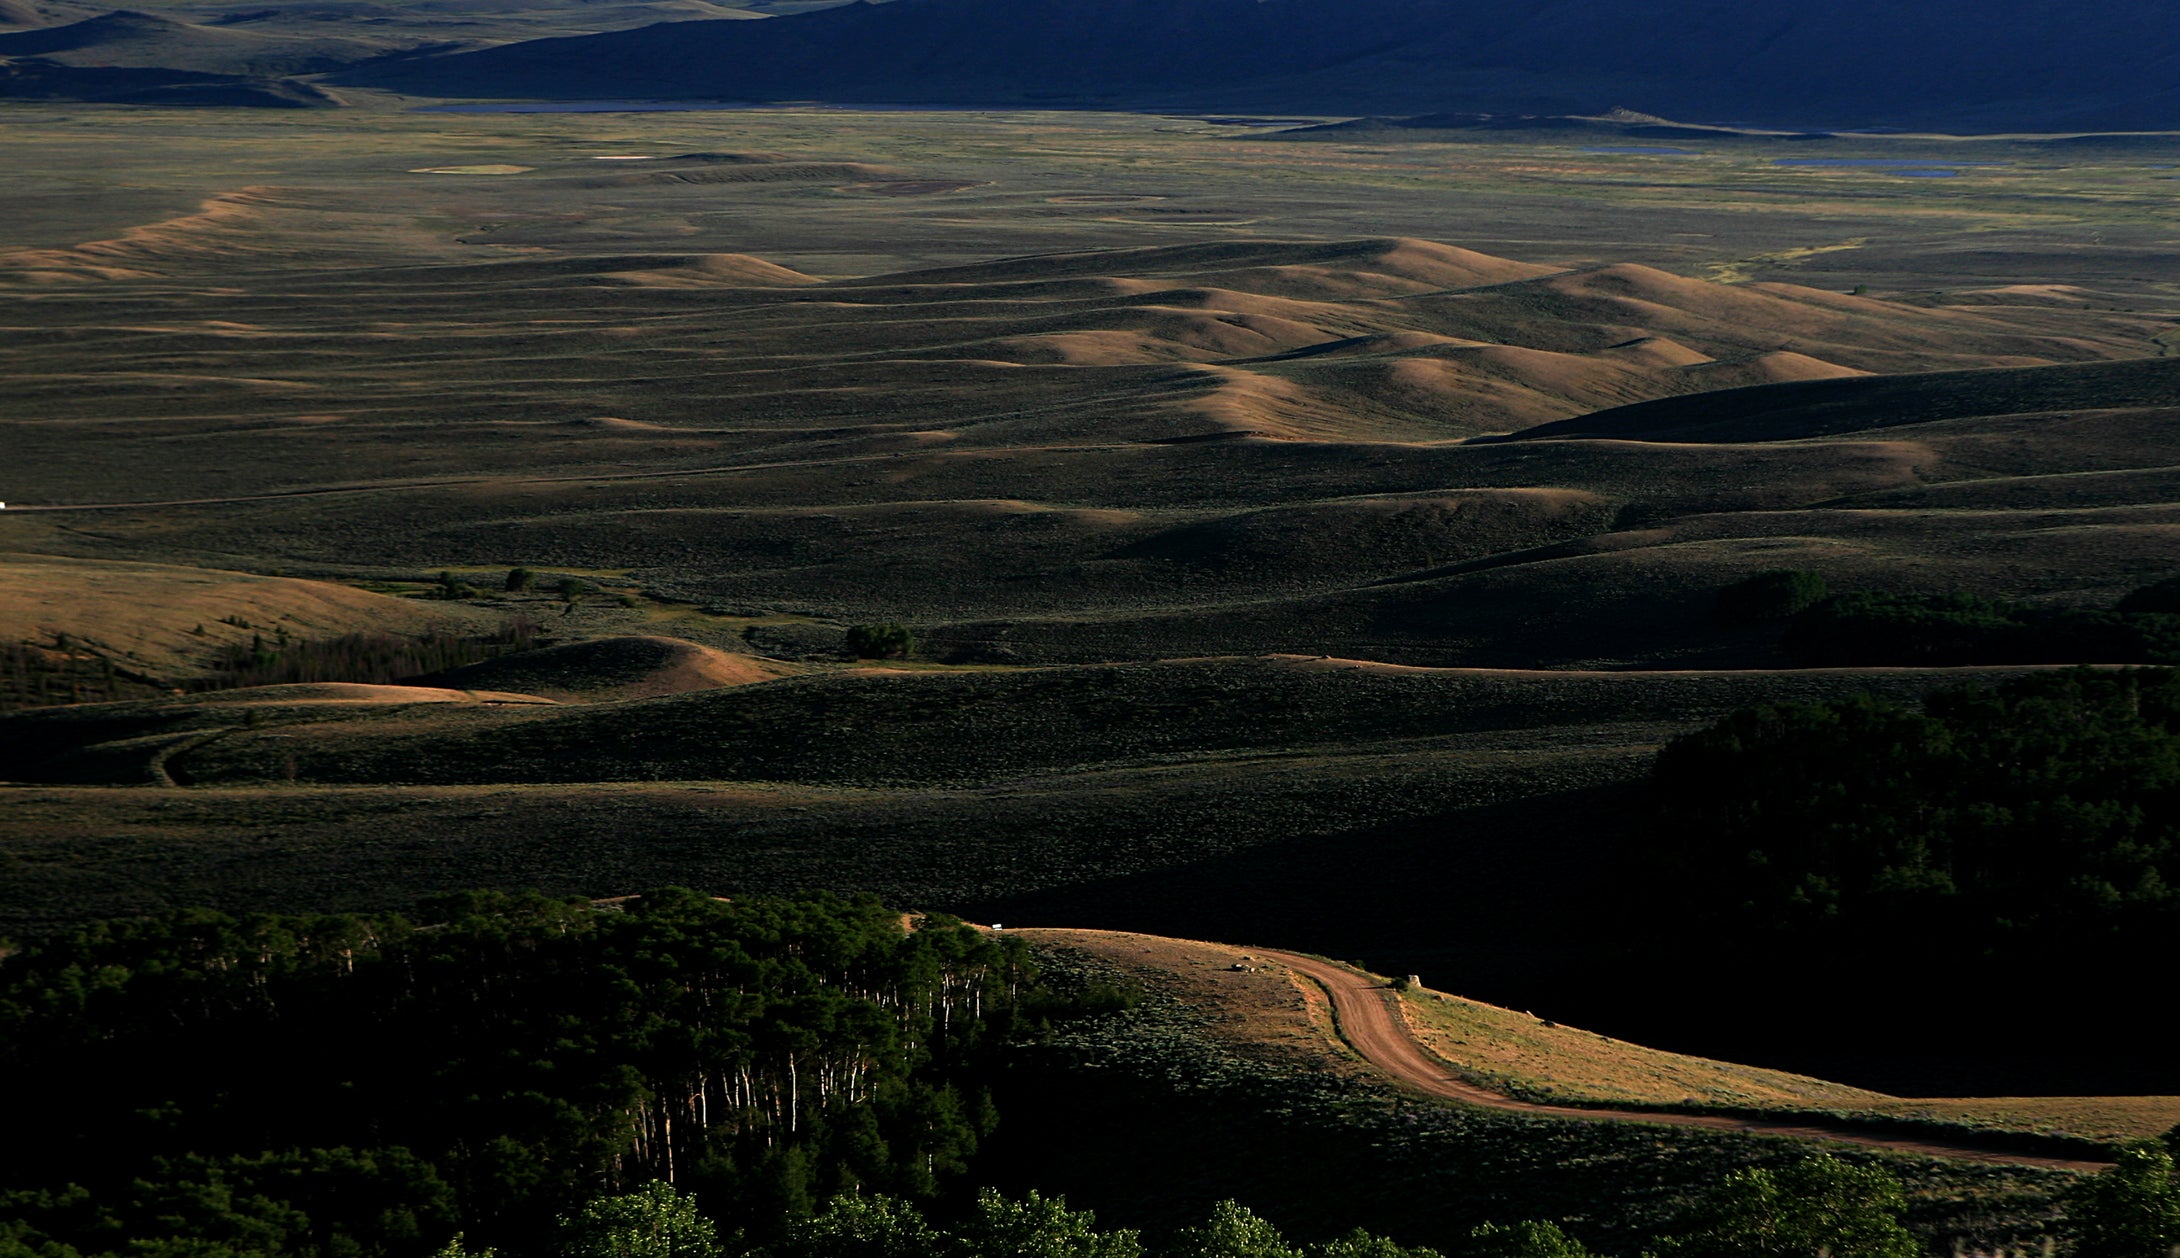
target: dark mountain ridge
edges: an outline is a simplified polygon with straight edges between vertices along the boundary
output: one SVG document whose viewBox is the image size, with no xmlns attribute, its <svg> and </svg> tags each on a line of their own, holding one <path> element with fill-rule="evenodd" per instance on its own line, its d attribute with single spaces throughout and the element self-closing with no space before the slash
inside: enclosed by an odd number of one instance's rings
<svg viewBox="0 0 2180 1258">
<path fill-rule="evenodd" d="M 2057 0 L 1851 0 L 1748 5 L 1699 0 L 893 0 L 752 22 L 688 22 L 523 44 L 354 70 L 343 81 L 437 96 L 760 100 L 1236 109 L 1387 114 L 1470 110 L 1586 114 L 1621 105 L 1682 119 L 1798 127 L 1940 127 L 1956 130 L 2118 130 L 2180 128 L 2180 12 L 2151 0 L 2117 0 L 2090 8 Z"/>
</svg>

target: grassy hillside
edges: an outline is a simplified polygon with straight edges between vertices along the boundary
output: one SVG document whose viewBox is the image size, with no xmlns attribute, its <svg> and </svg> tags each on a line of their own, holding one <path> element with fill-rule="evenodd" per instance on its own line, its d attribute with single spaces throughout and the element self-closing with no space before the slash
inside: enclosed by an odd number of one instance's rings
<svg viewBox="0 0 2180 1258">
<path fill-rule="evenodd" d="M 2160 358 L 2148 361 L 1963 373 L 1934 372 L 1904 378 L 1810 382 L 1747 390 L 1730 390 L 1611 409 L 1526 430 L 1520 438 L 1609 438 L 1701 444 L 1805 439 L 1932 423 L 2092 411 L 2169 409 L 2180 404 L 2180 362 Z"/>
<path fill-rule="evenodd" d="M 1904 1120 L 1963 1129 L 2060 1137 L 2101 1144 L 2161 1137 L 2180 1122 L 2180 1097 L 2148 1096 L 1921 1099 L 1897 1097 L 1801 1075 L 1657 1050 L 1513 1010 L 1422 987 L 1405 994 L 1400 1007 L 1420 1040 L 1431 1053 L 1477 1084 L 1530 1100 L 1627 1107 L 1654 1106 L 1679 1110 L 1798 1115 L 1829 1114 L 1849 1119 Z"/>
<path fill-rule="evenodd" d="M 171 565 L 74 559 L 32 554 L 0 555 L 0 641 L 98 658 L 151 683 L 177 686 L 205 675 L 224 649 L 248 644 L 252 638 L 314 640 L 355 633 L 417 634 L 482 630 L 501 619 L 478 608 L 394 598 L 345 585 Z"/>
<path fill-rule="evenodd" d="M 1102 932 L 1032 930 L 1038 957 L 1062 981 L 1140 986 L 1148 993 L 1137 1007 L 1075 1028 L 999 1099 L 1013 1116 L 994 1151 L 1010 1182 L 1053 1188 L 1115 1220 L 1162 1230 L 1186 1218 L 1188 1200 L 1231 1194 L 1301 1237 L 1331 1236 L 1357 1208 L 1403 1243 L 1446 1245 L 1484 1219 L 1564 1218 L 1570 1230 L 1609 1252 L 1631 1252 L 1713 1180 L 1736 1167 L 1793 1157 L 1795 1144 L 1716 1132 L 1532 1117 L 1420 1099 L 1389 1088 L 1369 1069 L 1337 1051 L 1320 999 L 1246 947 Z M 2031 1243 L 2049 1226 L 2050 1195 L 2071 1177 L 2020 1169 L 1886 1157 L 1910 1183 L 1911 1221 L 1931 1246 Z"/>
<path fill-rule="evenodd" d="M 88 706 L 22 714 L 0 720 L 11 775 L 18 781 L 82 780 L 85 759 L 114 755 L 144 730 L 200 729 L 221 735 L 168 756 L 166 770 L 193 785 L 229 785 L 276 780 L 353 784 L 460 784 L 677 780 L 782 781 L 861 786 L 965 786 L 1084 771 L 1283 754 L 1338 755 L 1370 750 L 1518 748 L 1547 731 L 1575 731 L 1597 743 L 1631 745 L 1746 704 L 1877 691 L 1911 696 L 1947 680 L 1944 670 L 1651 674 L 1406 669 L 1355 661 L 1289 657 L 1021 670 L 913 671 L 875 667 L 597 707 L 522 707 L 448 715 L 434 706 L 377 705 L 321 719 L 309 707 L 243 721 L 231 702 L 192 701 Z M 518 655 L 477 669 L 476 676 L 522 680 L 538 660 Z"/>
</svg>

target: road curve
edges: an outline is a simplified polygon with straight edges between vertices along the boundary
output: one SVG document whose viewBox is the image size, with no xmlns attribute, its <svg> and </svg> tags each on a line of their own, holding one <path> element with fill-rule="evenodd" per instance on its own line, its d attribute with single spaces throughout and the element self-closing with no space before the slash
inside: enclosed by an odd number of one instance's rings
<svg viewBox="0 0 2180 1258">
<path fill-rule="evenodd" d="M 1492 1109 L 1575 1120 L 1633 1122 L 1842 1143 L 1957 1160 L 2080 1171 L 2099 1171 L 2111 1163 L 2033 1155 L 1966 1141 L 1937 1141 L 1804 1121 L 1771 1122 L 1737 1117 L 1543 1104 L 1523 1101 L 1465 1082 L 1424 1051 L 1396 1010 L 1397 995 L 1375 980 L 1345 966 L 1294 953 L 1256 949 L 1256 955 L 1268 957 L 1317 982 L 1330 996 L 1340 1036 L 1364 1059 L 1397 1080 L 1425 1093 Z"/>
</svg>

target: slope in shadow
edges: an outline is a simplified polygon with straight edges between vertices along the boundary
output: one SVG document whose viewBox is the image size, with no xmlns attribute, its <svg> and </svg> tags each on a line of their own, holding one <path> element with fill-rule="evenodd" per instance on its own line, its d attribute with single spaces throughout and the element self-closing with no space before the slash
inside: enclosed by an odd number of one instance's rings
<svg viewBox="0 0 2180 1258">
<path fill-rule="evenodd" d="M 1507 440 L 1597 438 L 1682 443 L 1740 443 L 1795 440 L 1968 418 L 2180 406 L 2180 359 L 2162 359 L 1927 373 L 1900 376 L 1795 382 L 1648 401 L 1536 426 L 1511 435 Z"/>
</svg>

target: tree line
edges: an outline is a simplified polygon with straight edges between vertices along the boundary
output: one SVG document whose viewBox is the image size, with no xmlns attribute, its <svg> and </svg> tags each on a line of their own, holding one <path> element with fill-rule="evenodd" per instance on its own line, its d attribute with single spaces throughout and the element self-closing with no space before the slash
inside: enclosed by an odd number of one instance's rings
<svg viewBox="0 0 2180 1258">
<path fill-rule="evenodd" d="M 2143 978 L 2180 943 L 2180 673 L 2083 668 L 1931 694 L 1917 706 L 1864 698 L 1746 708 L 1670 743 L 1654 763 L 1648 813 L 1609 914 L 1629 974 L 1699 973 L 1714 1012 L 1706 1032 L 1726 1055 L 1745 1050 L 1735 1036 L 1769 1037 L 1761 1051 L 1803 1054 L 1787 1064 L 1820 1073 L 1838 1069 L 1830 1055 L 1927 1072 L 1911 1088 L 1980 1087 L 2167 1093 L 2180 1079 L 2164 1041 L 2164 1000 Z M 1926 1053 L 1920 1067 L 1891 1045 Z M 1959 1051 L 1938 1057 L 1938 1046 L 1958 1038 Z"/>
<path fill-rule="evenodd" d="M 2180 664 L 2180 577 L 2135 590 L 2109 609 L 2051 608 L 1961 594 L 1909 594 L 1878 592 L 1833 592 L 1819 573 L 1795 570 L 1762 572 L 1718 591 L 1715 616 L 1726 624 L 1786 622 L 1781 645 L 1800 665 L 1814 667 L 1922 666 L 1945 667 L 2008 664 Z"/>
<path fill-rule="evenodd" d="M 456 1232 L 520 1255 L 552 1251 L 554 1217 L 572 1204 L 658 1182 L 695 1191 L 761 1238 L 838 1192 L 856 1188 L 927 1200 L 960 1172 L 994 1121 L 987 1083 L 1031 979 L 1020 946 L 941 919 L 914 931 L 874 901 L 815 898 L 729 902 L 675 889 L 611 905 L 487 893 L 443 898 L 419 921 L 361 915 L 229 917 L 201 910 L 106 922 L 18 947 L 0 963 L 0 1070 L 10 1082 L 9 1139 L 0 1154 L 0 1252 L 227 1258 L 246 1255 L 376 1258 L 429 1253 Z"/>
<path fill-rule="evenodd" d="M 705 1216 L 694 1198 L 656 1181 L 631 1194 L 600 1198 L 559 1221 L 559 1252 L 566 1258 L 1448 1258 L 1439 1249 L 1407 1246 L 1359 1227 L 1330 1240 L 1298 1245 L 1258 1214 L 1232 1200 L 1218 1202 L 1203 1219 L 1151 1247 L 1135 1229 L 1099 1227 L 1096 1214 L 1032 1190 L 1017 1199 L 984 1188 L 965 1209 L 937 1221 L 911 1201 L 879 1194 L 836 1195 L 820 1212 L 794 1223 L 770 1246 L 751 1247 L 746 1236 Z M 1883 1167 L 1815 1152 L 1776 1166 L 1751 1167 L 1729 1174 L 1644 1250 L 1640 1258 L 1922 1258 L 1927 1248 L 1901 1221 L 1907 1199 L 1901 1180 Z M 2116 1166 L 2064 1192 L 2068 1258 L 2167 1258 L 2180 1240 L 2180 1185 L 2169 1150 L 2149 1141 L 2123 1150 Z M 1555 1222 L 1531 1220 L 1475 1227 L 1453 1247 L 1452 1258 L 1597 1258 L 1589 1248 Z M 455 1240 L 438 1258 L 491 1258 Z"/>
<path fill-rule="evenodd" d="M 348 634 L 322 640 L 293 639 L 281 628 L 269 639 L 261 632 L 253 633 L 250 643 L 225 643 L 213 656 L 206 675 L 192 683 L 192 689 L 202 691 L 301 683 L 335 683 L 387 684 L 404 681 L 534 648 L 538 643 L 538 626 L 519 616 L 492 633 L 468 635 L 437 631 L 411 636 L 377 633 Z"/>
<path fill-rule="evenodd" d="M 0 1258 L 840 1258 L 1443 1258 L 1366 1231 L 1300 1245 L 1234 1201 L 1154 1245 L 1053 1197 L 972 1192 L 970 1157 L 994 1120 L 984 1091 L 1007 1048 L 1072 1000 L 1109 1010 L 1111 991 L 1062 998 L 1038 985 L 1018 943 L 938 918 L 909 931 L 900 916 L 867 899 L 720 900 L 673 888 L 614 903 L 481 893 L 444 897 L 419 916 L 230 916 L 198 911 L 107 922 L 0 950 L 0 1067 L 9 1083 L 9 1141 L 0 1142 Z M 1903 1189 L 1883 1168 L 1820 1155 L 1733 1172 L 1647 1245 L 1646 1258 L 1915 1258 L 1922 1246 L 1902 1224 Z M 2066 1196 L 2074 1258 L 2163 1258 L 2180 1239 L 2180 1191 L 2164 1148 L 2143 1144 Z M 1447 1248 L 1451 1258 L 1591 1258 L 1587 1247 L 1557 1221 L 1481 1225 Z"/>
<path fill-rule="evenodd" d="M 2156 955 L 2180 940 L 2180 674 L 2167 670 L 2098 671 L 2082 669 L 1933 694 L 1917 709 L 1867 698 L 1747 708 L 1667 746 L 1656 761 L 1652 856 L 1680 920 L 1702 932 L 1848 954 L 1875 948 L 1932 959 L 2088 966 L 2125 948 Z"/>
</svg>

